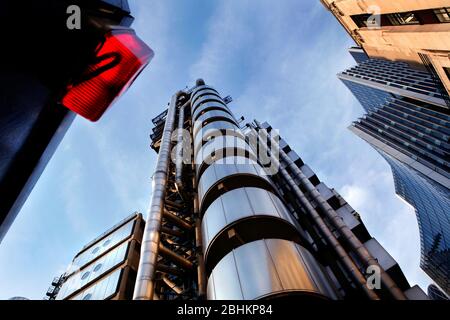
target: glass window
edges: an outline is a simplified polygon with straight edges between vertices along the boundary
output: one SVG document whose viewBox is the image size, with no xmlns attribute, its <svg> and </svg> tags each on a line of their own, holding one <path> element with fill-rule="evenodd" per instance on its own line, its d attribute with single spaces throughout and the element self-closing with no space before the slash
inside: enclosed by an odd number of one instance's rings
<svg viewBox="0 0 450 320">
<path fill-rule="evenodd" d="M 74 272 L 105 252 L 110 248 L 115 245 L 121 242 L 130 236 L 132 232 L 135 220 L 132 220 L 127 223 L 112 233 L 104 240 L 99 240 L 93 250 L 89 249 L 79 255 L 73 260 L 71 270 L 70 268 L 69 273 Z"/>
<path fill-rule="evenodd" d="M 117 288 L 119 283 L 120 276 L 122 269 L 118 269 L 111 274 L 104 278 L 99 281 L 89 288 L 70 298 L 70 300 L 102 300 L 107 299 L 117 292 Z"/>
<path fill-rule="evenodd" d="M 90 293 L 86 294 L 83 298 L 83 300 L 90 300 L 92 296 L 92 295 L 93 294 Z"/>
<path fill-rule="evenodd" d="M 102 266 L 101 262 L 100 264 L 96 265 L 94 269 L 94 272 L 98 272 L 102 267 Z"/>
<path fill-rule="evenodd" d="M 397 13 L 387 14 L 387 17 L 392 24 L 393 25 L 405 25 L 420 24 L 420 23 L 416 16 L 413 12 L 405 12 L 403 13 Z"/>
<path fill-rule="evenodd" d="M 446 74 L 448 79 L 450 80 L 450 68 L 448 67 L 444 67 L 444 70 Z"/>
<path fill-rule="evenodd" d="M 111 251 L 101 258 L 96 262 L 86 266 L 82 271 L 76 273 L 69 277 L 67 281 L 63 285 L 58 295 L 58 299 L 63 299 L 75 291 L 86 285 L 87 283 L 99 278 L 109 270 L 121 263 L 126 259 L 126 254 L 129 242 L 125 242 Z M 101 265 L 98 269 L 98 265 Z M 98 271 L 94 273 L 94 271 Z"/>
<path fill-rule="evenodd" d="M 359 28 L 363 28 L 368 26 L 368 21 L 371 16 L 370 14 L 360 14 L 362 15 L 357 15 L 351 16 L 351 17 L 354 22 Z"/>
<path fill-rule="evenodd" d="M 434 12 L 439 20 L 439 21 L 444 23 L 449 22 L 450 22 L 450 7 L 446 7 L 446 8 L 435 9 Z"/>
</svg>

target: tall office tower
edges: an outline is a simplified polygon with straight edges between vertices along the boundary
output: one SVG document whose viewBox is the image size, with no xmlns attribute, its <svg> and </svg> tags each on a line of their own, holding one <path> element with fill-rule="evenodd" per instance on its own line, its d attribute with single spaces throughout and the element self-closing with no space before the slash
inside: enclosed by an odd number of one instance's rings
<svg viewBox="0 0 450 320">
<path fill-rule="evenodd" d="M 153 120 L 152 147 L 158 154 L 156 170 L 153 176 L 153 190 L 149 214 L 142 242 L 141 256 L 133 299 L 141 300 L 162 299 L 268 299 L 297 296 L 306 299 L 426 299 L 425 295 L 418 286 L 410 287 L 398 264 L 368 232 L 357 213 L 336 191 L 327 187 L 276 132 L 269 124 L 256 122 L 241 126 L 227 105 L 228 99 L 223 99 L 217 91 L 199 79 L 194 87 L 184 92 L 180 91 L 173 96 L 168 108 Z"/>
<path fill-rule="evenodd" d="M 432 284 L 428 286 L 427 293 L 431 301 L 432 300 L 441 300 L 445 301 L 449 300 L 449 297 L 436 286 L 437 285 Z"/>
<path fill-rule="evenodd" d="M 45 299 L 54 300 L 130 300 L 132 296 L 138 265 L 142 236 L 145 223 L 140 213 L 134 213 L 99 236 L 84 246 L 74 258 L 67 271 L 62 275 L 54 279 Z"/>
<path fill-rule="evenodd" d="M 359 47 L 363 48 L 370 58 L 381 58 L 394 61 L 402 61 L 427 68 L 436 83 L 445 95 L 450 94 L 450 4 L 448 0 L 431 0 L 421 1 L 399 0 L 320 0 L 324 5 L 337 19 L 353 39 Z M 450 104 L 446 104 L 449 109 Z"/>
<path fill-rule="evenodd" d="M 421 268 L 448 293 L 450 289 L 450 145 L 450 116 L 446 108 L 446 103 L 427 72 L 415 70 L 403 62 L 395 62 L 377 59 L 369 59 L 338 75 L 343 82 L 352 92 L 368 113 L 350 126 L 350 130 L 370 144 L 386 159 L 392 169 L 397 194 L 415 208 L 421 237 Z"/>
</svg>

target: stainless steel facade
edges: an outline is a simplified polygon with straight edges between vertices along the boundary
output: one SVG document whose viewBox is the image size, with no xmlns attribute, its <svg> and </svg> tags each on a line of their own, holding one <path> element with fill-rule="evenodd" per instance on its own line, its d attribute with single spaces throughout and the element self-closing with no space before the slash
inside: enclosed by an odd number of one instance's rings
<svg viewBox="0 0 450 320">
<path fill-rule="evenodd" d="M 145 229 L 144 240 L 151 236 L 157 241 L 142 246 L 139 270 L 134 299 L 264 299 L 297 296 L 309 299 L 408 299 L 423 296 L 417 287 L 411 288 L 395 260 L 370 236 L 358 215 L 338 193 L 326 186 L 289 146 L 283 139 L 276 141 L 277 136 L 270 134 L 270 145 L 281 149 L 280 171 L 270 172 L 251 133 L 263 131 L 271 132 L 270 125 L 256 122 L 241 126 L 217 90 L 207 85 L 200 79 L 192 89 L 177 93 L 166 111 L 153 120 L 155 127 L 151 136 L 153 149 L 159 153 L 156 173 L 161 174 L 161 179 L 154 178 L 154 190 L 147 224 L 152 223 L 154 227 Z M 368 288 L 368 267 L 373 265 L 379 269 L 382 285 L 374 290 Z M 177 158 L 169 161 L 172 148 Z M 192 145 L 194 152 L 181 151 Z M 266 152 L 266 156 L 274 158 L 273 152 Z M 180 128 L 186 133 L 181 139 Z M 165 252 L 169 245 L 172 255 Z"/>
<path fill-rule="evenodd" d="M 276 239 L 263 239 L 244 244 L 231 252 L 222 259 L 213 271 L 208 280 L 208 299 L 215 300 L 249 300 L 273 297 L 275 295 L 285 296 L 300 295 L 305 298 L 336 299 L 335 289 L 329 285 L 329 280 L 314 257 L 303 247 L 291 241 Z"/>
</svg>

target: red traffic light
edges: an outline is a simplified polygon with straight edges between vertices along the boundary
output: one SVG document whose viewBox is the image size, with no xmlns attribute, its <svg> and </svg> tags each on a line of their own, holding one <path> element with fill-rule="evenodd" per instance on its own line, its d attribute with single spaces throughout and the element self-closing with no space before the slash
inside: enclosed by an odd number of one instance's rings
<svg viewBox="0 0 450 320">
<path fill-rule="evenodd" d="M 97 121 L 111 104 L 131 85 L 134 80 L 150 61 L 154 55 L 153 51 L 131 30 L 115 30 L 106 34 L 104 41 L 97 50 L 95 61 L 84 71 L 80 80 L 69 85 L 66 93 L 62 99 L 62 104 L 76 113 L 92 121 Z"/>
</svg>

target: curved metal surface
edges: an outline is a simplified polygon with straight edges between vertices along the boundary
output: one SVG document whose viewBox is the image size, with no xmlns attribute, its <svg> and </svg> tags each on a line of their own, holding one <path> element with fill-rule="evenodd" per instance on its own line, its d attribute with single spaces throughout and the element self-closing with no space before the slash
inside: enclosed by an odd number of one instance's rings
<svg viewBox="0 0 450 320">
<path fill-rule="evenodd" d="M 220 136 L 222 137 L 217 137 L 209 141 L 196 152 L 195 156 L 196 174 L 198 180 L 206 168 L 215 162 L 227 157 L 236 156 L 240 156 L 250 158 L 256 162 L 257 158 L 250 146 L 241 137 L 229 136 Z"/>
<path fill-rule="evenodd" d="M 228 254 L 217 264 L 208 280 L 207 300 L 248 300 L 274 298 L 288 293 L 291 295 L 295 294 L 314 299 L 337 299 L 336 295 L 320 265 L 306 249 L 294 242 L 277 239 L 266 239 L 249 243 L 239 247 Z"/>
<path fill-rule="evenodd" d="M 199 85 L 201 86 L 197 86 L 192 92 L 191 98 L 194 99 L 199 95 L 200 95 L 202 91 L 209 90 L 211 90 L 217 94 L 219 93 L 212 87 L 207 85 Z"/>
<path fill-rule="evenodd" d="M 156 168 L 153 178 L 154 185 L 150 207 L 143 236 L 139 265 L 133 297 L 134 300 L 152 300 L 154 295 L 154 282 L 157 265 L 157 261 L 160 239 L 160 231 L 164 205 L 164 200 L 167 182 L 168 169 L 169 165 L 171 148 L 171 135 L 174 128 L 176 108 L 178 100 L 183 93 L 178 91 L 172 98 L 166 118 Z"/>
<path fill-rule="evenodd" d="M 207 209 L 203 217 L 202 223 L 203 247 L 208 274 L 220 260 L 233 249 L 246 243 L 266 238 L 273 238 L 290 240 L 300 243 L 300 228 L 289 212 L 278 197 L 273 193 L 263 189 L 250 187 L 245 187 L 232 190 L 225 193 L 215 200 Z"/>
<path fill-rule="evenodd" d="M 232 147 L 245 149 L 251 151 L 253 154 L 253 149 L 249 146 L 245 139 L 243 135 L 238 136 L 230 135 L 222 135 L 218 136 L 214 136 L 211 138 L 200 147 L 194 150 L 194 159 L 197 159 L 201 155 L 206 156 L 210 154 L 215 150 L 219 150 L 221 148 L 228 148 Z M 200 162 L 196 160 L 196 164 L 200 164 Z"/>
<path fill-rule="evenodd" d="M 224 103 L 224 101 L 217 95 L 213 95 L 209 94 L 211 95 L 205 95 L 196 100 L 196 102 L 192 104 L 192 109 L 194 113 L 196 109 L 204 103 L 211 101 L 215 101 L 220 103 Z"/>
<path fill-rule="evenodd" d="M 213 101 L 211 102 L 207 102 L 203 104 L 199 107 L 192 113 L 192 117 L 193 121 L 197 120 L 198 117 L 204 112 L 206 112 L 210 110 L 222 110 L 229 113 L 229 114 L 233 116 L 232 112 L 229 109 L 225 104 L 219 102 Z"/>
<path fill-rule="evenodd" d="M 198 195 L 201 209 L 200 212 L 204 212 L 211 202 L 214 201 L 216 197 L 225 192 L 240 187 L 252 186 L 272 190 L 273 186 L 271 182 L 264 173 L 264 170 L 254 161 L 245 157 L 227 157 L 215 162 L 204 171 L 198 183 Z"/>
<path fill-rule="evenodd" d="M 245 139 L 245 138 L 238 126 L 230 122 L 222 121 L 215 121 L 204 126 L 194 138 L 194 150 L 198 150 L 203 144 L 213 137 L 223 136 L 226 135 L 233 136 L 237 136 L 241 137 Z"/>
<path fill-rule="evenodd" d="M 201 97 L 205 95 L 216 95 L 220 98 L 221 98 L 219 94 L 216 90 L 209 88 L 208 88 L 197 92 L 193 97 L 193 98 L 192 102 L 194 103 Z"/>
<path fill-rule="evenodd" d="M 235 124 L 238 125 L 234 117 L 227 112 L 222 110 L 211 110 L 201 115 L 193 124 L 193 131 L 194 137 L 197 133 L 197 132 L 209 123 L 211 123 L 215 121 L 230 121 Z"/>
</svg>

